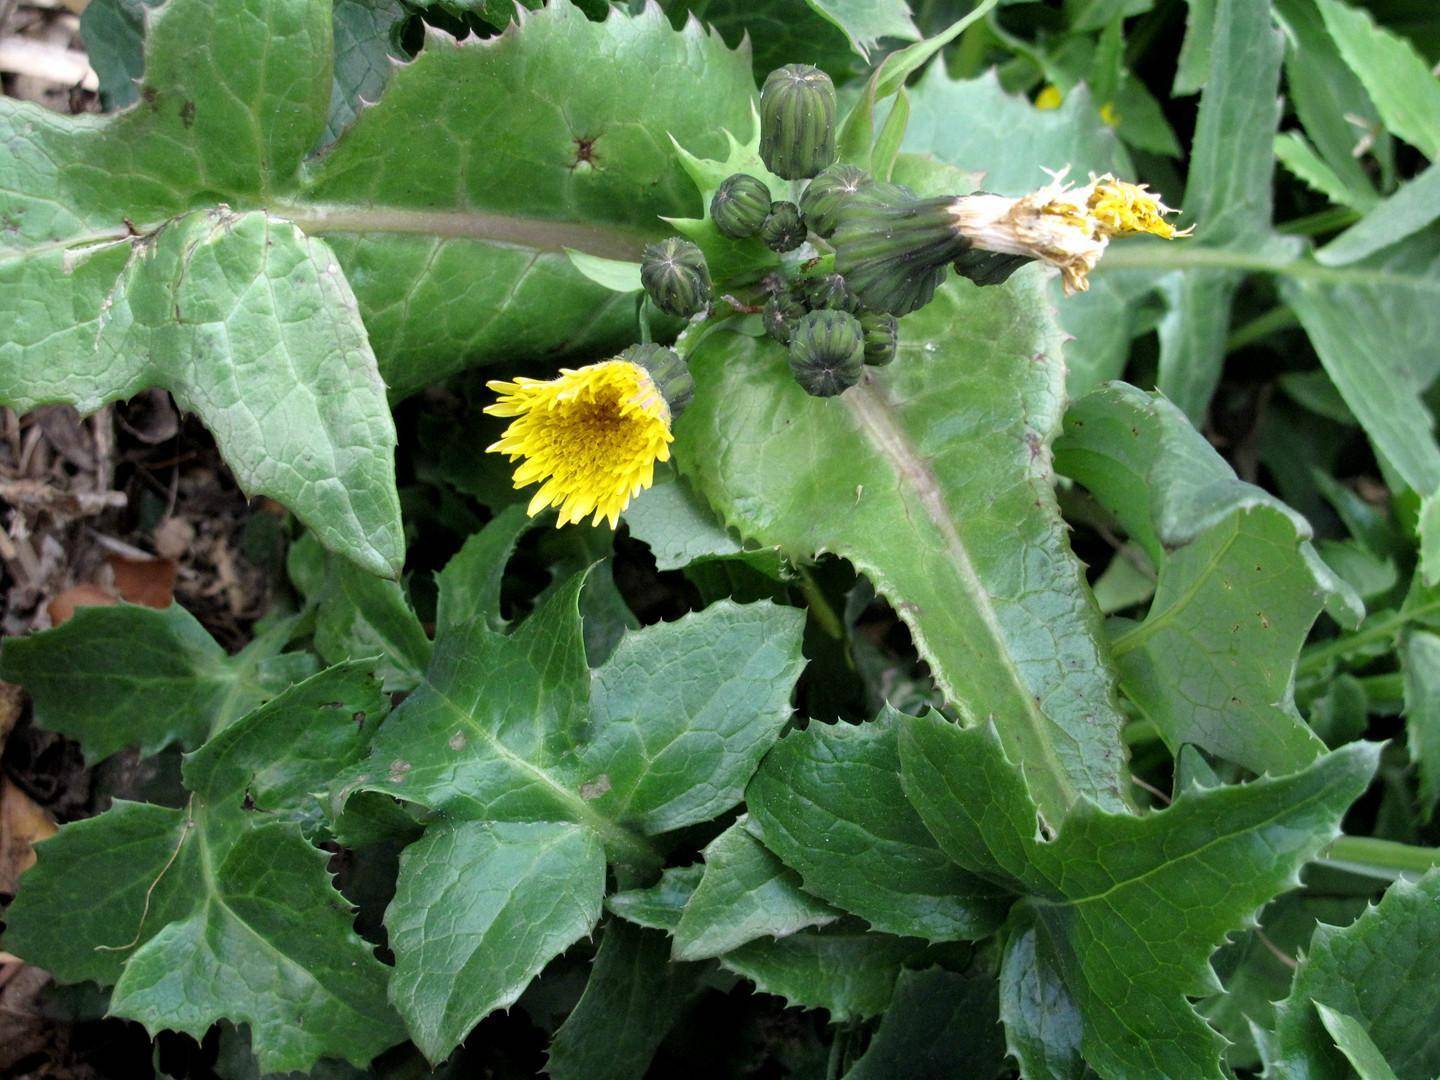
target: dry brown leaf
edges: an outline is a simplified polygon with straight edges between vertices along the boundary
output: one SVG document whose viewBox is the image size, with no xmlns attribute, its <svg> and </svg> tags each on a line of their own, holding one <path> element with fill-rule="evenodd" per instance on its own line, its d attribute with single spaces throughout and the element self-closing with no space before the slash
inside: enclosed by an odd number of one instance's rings
<svg viewBox="0 0 1440 1080">
<path fill-rule="evenodd" d="M 21 874 L 37 861 L 32 844 L 55 834 L 58 829 L 49 813 L 33 800 L 7 777 L 0 777 L 0 893 L 15 893 Z"/>
<path fill-rule="evenodd" d="M 123 600 L 154 608 L 166 608 L 173 602 L 177 565 L 173 559 L 136 559 L 110 553 L 106 558 L 113 575 L 114 590 Z"/>
<path fill-rule="evenodd" d="M 84 606 L 107 606 L 119 603 L 119 598 L 112 592 L 93 582 L 88 582 L 75 585 L 51 599 L 46 607 L 53 627 L 58 627 L 71 619 L 77 608 Z"/>
</svg>

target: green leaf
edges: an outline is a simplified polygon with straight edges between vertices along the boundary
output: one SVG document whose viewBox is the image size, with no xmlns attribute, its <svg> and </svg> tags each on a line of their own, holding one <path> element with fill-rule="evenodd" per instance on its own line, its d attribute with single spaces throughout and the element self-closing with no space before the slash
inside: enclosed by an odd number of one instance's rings
<svg viewBox="0 0 1440 1080">
<path fill-rule="evenodd" d="M 535 522 L 525 514 L 521 505 L 506 508 L 482 530 L 471 536 L 437 576 L 437 636 L 459 631 L 468 623 L 483 619 L 494 629 L 503 629 L 504 625 L 500 615 L 500 597 L 505 570 L 518 540 Z"/>
<path fill-rule="evenodd" d="M 741 821 L 729 827 L 704 849 L 704 872 L 673 931 L 674 943 L 671 955 L 677 960 L 699 960 L 721 955 L 760 937 L 783 937 L 808 927 L 830 925 L 842 914 L 802 889 L 799 877 L 749 834 Z"/>
<path fill-rule="evenodd" d="M 419 683 L 431 655 L 431 643 L 411 606 L 401 583 L 369 574 L 349 562 L 327 555 L 308 535 L 292 546 L 288 560 L 291 577 L 316 612 L 314 636 L 316 651 L 330 664 L 361 658 L 378 658 L 377 669 L 388 692 L 410 691 Z"/>
<path fill-rule="evenodd" d="M 896 736 L 900 714 L 887 707 L 874 722 L 859 725 L 811 723 L 806 730 L 789 734 L 769 752 L 745 794 L 753 826 L 766 845 L 797 871 L 805 889 L 868 921 L 876 930 L 935 941 L 984 938 L 1000 925 L 1009 902 L 993 886 L 960 870 L 944 855 L 901 792 Z"/>
<path fill-rule="evenodd" d="M 406 58 L 395 41 L 396 31 L 409 14 L 398 0 L 333 0 L 333 81 L 329 110 L 321 145 L 322 149 L 334 142 L 355 119 L 367 104 L 378 100 L 388 84 L 394 66 Z"/>
<path fill-rule="evenodd" d="M 888 1008 L 902 965 L 920 961 L 927 951 L 924 942 L 864 931 L 856 925 L 844 922 L 820 929 L 804 930 L 777 940 L 756 940 L 720 958 L 721 966 L 753 981 L 761 992 L 783 997 L 789 1005 L 828 1010 L 832 1024 L 879 1014 Z"/>
<path fill-rule="evenodd" d="M 1294 310 L 1311 339 L 1325 369 L 1381 456 L 1411 489 L 1425 499 L 1440 491 L 1440 451 L 1433 434 L 1434 422 L 1420 395 L 1440 370 L 1435 353 L 1423 345 L 1440 331 L 1440 223 L 1432 225 L 1374 254 L 1341 267 L 1303 267 L 1282 282 L 1281 295 Z M 1429 519 L 1421 519 L 1422 551 L 1427 580 L 1433 580 L 1439 570 L 1432 563 L 1440 532 Z"/>
<path fill-rule="evenodd" d="M 845 1080 L 889 1080 L 902 1075 L 910 1080 L 946 1080 L 957 1075 L 989 1077 L 999 1074 L 1005 1050 L 997 1013 L 996 984 L 989 974 L 962 975 L 936 968 L 923 971 L 902 971 L 897 981 L 892 1002 L 863 1057 L 845 1074 Z"/>
<path fill-rule="evenodd" d="M 697 385 L 695 401 L 677 424 L 676 455 L 681 467 L 729 525 L 758 543 L 778 545 L 797 562 L 826 550 L 850 559 L 894 605 L 948 696 L 969 716 L 997 716 L 1008 747 L 1029 763 L 1045 814 L 1057 820 L 1080 795 L 1117 809 L 1124 805 L 1119 726 L 1109 675 L 1097 646 L 1098 618 L 1055 509 L 1046 447 L 1058 424 L 1064 377 L 1059 338 L 1035 273 L 1023 270 L 1006 287 L 979 289 L 964 282 L 945 287 L 929 306 L 901 321 L 899 359 L 836 399 L 812 399 L 795 384 L 777 344 L 734 335 L 714 335 L 690 358 Z"/>
<path fill-rule="evenodd" d="M 1353 205 L 1351 192 L 1299 132 L 1289 131 L 1276 136 L 1274 150 L 1277 160 L 1292 174 L 1312 189 L 1339 205 Z"/>
<path fill-rule="evenodd" d="M 571 263 L 566 248 L 609 259 L 637 262 L 643 246 L 666 232 L 660 216 L 691 216 L 700 205 L 669 145 L 669 136 L 699 154 L 719 154 L 726 147 L 722 130 L 748 131 L 755 88 L 747 49 L 728 50 L 719 36 L 692 22 L 675 32 L 655 5 L 631 17 L 615 9 L 597 23 L 566 0 L 522 15 L 501 37 L 459 44 L 435 33 L 413 62 L 395 71 L 385 93 L 308 172 L 304 191 L 286 211 L 309 231 L 326 233 L 352 280 L 387 380 L 395 393 L 409 393 L 470 365 L 616 350 L 634 339 L 634 300 L 586 279 Z M 444 136 L 416 141 L 415 131 L 441 132 Z M 465 117 L 485 116 L 484 124 L 458 124 Z"/>
<path fill-rule="evenodd" d="M 56 629 L 7 640 L 0 655 L 0 679 L 22 684 L 33 697 L 36 723 L 81 742 L 88 762 L 96 762 L 132 744 L 144 755 L 153 755 L 172 743 L 193 748 L 259 703 L 270 687 L 262 669 L 272 644 L 262 639 L 236 657 L 229 657 L 191 615 L 176 603 L 163 609 L 123 604 L 109 607 L 80 607 L 70 621 Z"/>
<path fill-rule="evenodd" d="M 679 23 L 682 14 L 694 17 L 717 31 L 729 42 L 738 43 L 747 37 L 753 52 L 754 71 L 760 76 L 800 57 L 830 74 L 839 85 L 857 64 L 857 54 L 840 28 L 809 5 L 802 6 L 790 0 L 664 0 L 663 6 L 674 23 Z M 647 0 L 630 0 L 631 11 L 642 9 Z"/>
<path fill-rule="evenodd" d="M 609 259 L 566 248 L 566 254 L 572 265 L 587 278 L 613 292 L 622 293 L 639 293 L 643 288 L 640 263 L 635 261 Z"/>
<path fill-rule="evenodd" d="M 1217 0 L 1208 79 L 1201 100 L 1183 205 L 1185 217 L 1196 225 L 1196 238 L 1182 243 L 1246 251 L 1269 248 L 1292 250 L 1275 240 L 1270 230 L 1273 211 L 1274 138 L 1281 111 L 1278 90 L 1283 48 L 1283 35 L 1273 26 L 1269 0 Z M 1160 281 L 1169 308 L 1159 327 L 1161 351 L 1157 386 L 1192 419 L 1202 417 L 1217 383 L 1226 350 L 1231 303 L 1242 275 L 1229 271 L 1192 270 Z"/>
<path fill-rule="evenodd" d="M 1396 1075 L 1372 1041 L 1363 1026 L 1351 1016 L 1332 1009 L 1317 1000 L 1315 1005 L 1325 1027 L 1334 1040 L 1336 1045 L 1355 1069 L 1361 1080 L 1397 1080 Z"/>
<path fill-rule="evenodd" d="M 896 38 L 912 42 L 922 36 L 912 20 L 909 7 L 905 0 L 805 0 L 809 7 L 841 30 L 859 55 L 868 60 L 881 38 Z"/>
<path fill-rule="evenodd" d="M 1419 797 L 1423 817 L 1428 820 L 1440 802 L 1440 635 L 1416 628 L 1402 637 L 1398 654 L 1404 679 L 1404 690 L 1407 751 L 1419 774 Z"/>
<path fill-rule="evenodd" d="M 1316 260 L 1324 265 L 1339 266 L 1360 260 L 1410 236 L 1429 225 L 1440 215 L 1440 165 L 1432 165 L 1374 208 L 1361 220 L 1316 252 Z"/>
<path fill-rule="evenodd" d="M 1396 881 L 1377 905 L 1367 910 L 1345 929 L 1320 925 L 1296 973 L 1290 997 L 1277 1006 L 1275 1027 L 1259 1039 L 1269 1076 L 1295 1077 L 1299 1080 L 1342 1080 L 1350 1074 L 1345 1054 L 1335 1048 L 1315 1003 L 1342 1014 L 1368 1035 L 1368 1040 L 1399 1077 L 1434 1077 L 1440 1070 L 1440 1048 L 1435 1039 L 1429 990 L 1440 975 L 1440 873 L 1433 871 L 1417 882 Z"/>
<path fill-rule="evenodd" d="M 218 210 L 176 217 L 152 237 L 96 241 L 84 249 L 0 246 L 0 294 L 8 293 L 19 315 L 15 333 L 0 351 L 0 397 L 22 412 L 48 402 L 65 402 L 86 412 L 154 385 L 170 390 L 180 408 L 195 412 L 209 427 L 242 489 L 273 497 L 295 511 L 325 543 L 373 573 L 394 574 L 404 551 L 393 474 L 394 431 L 385 394 L 353 297 L 328 248 L 264 213 L 235 214 Z M 53 298 L 74 291 L 73 311 L 58 319 Z M 21 212 L 23 245 L 34 211 Z M 45 153 L 40 139 L 21 158 Z"/>
<path fill-rule="evenodd" d="M 999 987 L 999 1012 L 1004 1025 L 1007 1052 L 1019 1065 L 1023 1076 L 1059 1080 L 1081 1080 L 1089 1073 L 1080 1051 L 1086 1023 L 1067 986 L 1047 936 L 1038 927 L 1035 913 L 1027 904 L 1014 907 L 1005 932 Z"/>
<path fill-rule="evenodd" d="M 1026 893 L 1039 941 L 1055 959 L 1065 987 L 1084 1020 L 1084 1059 L 1102 1075 L 1220 1076 L 1220 1040 L 1186 1000 L 1218 988 L 1207 959 L 1227 933 L 1239 928 L 1263 902 L 1297 882 L 1298 869 L 1335 839 L 1344 810 L 1366 788 L 1377 761 L 1379 746 L 1358 743 L 1330 754 L 1298 774 L 1239 786 L 1189 790 L 1169 809 L 1141 817 L 1108 813 L 1087 803 L 1077 807 L 1047 843 L 1036 834 L 1036 807 L 1020 770 L 1008 761 L 992 725 L 965 730 L 934 714 L 905 720 L 900 735 L 901 776 L 907 795 L 945 851 L 965 869 L 1001 880 Z"/>
<path fill-rule="evenodd" d="M 656 559 L 657 570 L 682 569 L 697 562 L 741 556 L 746 552 L 744 546 L 720 524 L 704 501 L 686 484 L 678 479 L 667 482 L 659 482 L 625 511 L 624 518 L 632 536 L 647 545 Z M 774 550 L 755 554 L 778 571 L 780 559 Z"/>
<path fill-rule="evenodd" d="M 1204 87 L 1210 66 L 1210 50 L 1214 29 L 1216 0 L 1186 0 L 1187 7 L 1186 28 L 1171 92 L 1175 96 L 1184 96 L 1196 93 Z"/>
<path fill-rule="evenodd" d="M 182 773 L 186 788 L 197 791 L 244 792 L 247 808 L 267 813 L 308 809 L 307 804 L 328 786 L 335 774 L 361 760 L 375 731 L 387 712 L 388 702 L 374 676 L 374 660 L 345 663 L 327 669 L 297 684 L 222 731 L 185 759 Z"/>
<path fill-rule="evenodd" d="M 1116 636 L 1110 649 L 1120 668 L 1122 690 L 1157 727 L 1173 753 L 1188 742 L 1258 772 L 1293 772 L 1315 758 L 1325 747 L 1303 722 L 1293 702 L 1292 683 L 1299 652 L 1319 612 L 1331 601 L 1352 626 L 1363 612 L 1357 597 L 1321 562 L 1309 542 L 1312 530 L 1302 517 L 1269 494 L 1240 480 L 1201 434 L 1162 396 L 1117 383 L 1094 392 L 1067 412 L 1065 436 L 1056 443 L 1057 468 L 1086 486 L 1145 550 L 1159 571 L 1156 593 L 1144 622 Z"/>
<path fill-rule="evenodd" d="M 1327 28 L 1345 60 L 1366 87 L 1386 127 L 1394 134 L 1417 148 L 1430 159 L 1440 158 L 1440 84 L 1429 65 L 1406 39 L 1376 24 L 1369 13 L 1334 0 L 1316 0 Z"/>
<path fill-rule="evenodd" d="M 41 848 L 39 860 L 7 914 L 7 944 L 67 981 L 90 979 L 115 986 L 110 1013 L 143 1023 L 151 1033 L 176 1029 L 200 1039 L 221 1018 L 250 1026 L 256 1055 L 264 1072 L 306 1070 L 322 1056 L 341 1057 L 360 1067 L 404 1035 L 386 1000 L 387 970 L 351 928 L 351 910 L 329 884 L 328 855 L 305 842 L 299 824 L 272 815 L 305 816 L 307 795 L 361 749 L 366 734 L 353 719 L 357 707 L 384 708 L 366 670 L 353 665 L 329 670 L 297 685 L 231 727 L 186 762 L 184 777 L 195 793 L 183 810 L 123 802 L 97 817 L 69 825 Z M 257 992 L 236 994 L 235 986 L 255 987 Z"/>
<path fill-rule="evenodd" d="M 553 1080 L 629 1080 L 644 1075 L 661 1041 L 689 1004 L 695 989 L 697 968 L 669 962 L 669 943 L 664 935 L 612 919 L 604 927 L 601 942 L 582 997 L 550 1042 L 545 1074 Z"/>
<path fill-rule="evenodd" d="M 615 914 L 641 927 L 673 932 L 678 925 L 687 904 L 703 876 L 705 865 L 698 863 L 691 866 L 666 869 L 657 883 L 649 888 L 627 890 L 615 893 L 607 898 L 606 907 Z"/>
<path fill-rule="evenodd" d="M 139 98 L 138 81 L 143 73 L 143 47 L 145 11 L 159 0 L 92 0 L 81 13 L 81 34 L 91 66 L 98 76 L 101 99 L 107 111 L 115 111 L 131 104 Z"/>
<path fill-rule="evenodd" d="M 1124 177 L 1134 174 L 1131 159 L 1113 130 L 1099 119 L 1098 108 L 1086 87 L 1078 86 L 1066 95 L 1059 109 L 1038 110 L 1023 96 L 1006 93 L 994 70 L 972 80 L 951 79 L 942 64 L 934 64 L 911 91 L 912 111 L 902 148 L 915 153 L 929 153 L 951 164 L 982 174 L 983 190 L 1017 196 L 1041 187 L 1049 179 L 1043 169 L 1059 170 L 1069 166 L 1074 176 L 1109 172 Z"/>
<path fill-rule="evenodd" d="M 578 908 L 571 906 L 557 933 L 525 937 L 511 954 L 506 930 L 477 941 L 468 966 L 438 966 L 430 951 L 454 946 L 430 944 L 432 921 L 447 918 L 431 898 L 443 888 L 482 892 L 530 851 L 531 825 L 549 852 L 552 838 L 576 874 L 589 879 L 592 848 L 599 868 L 593 904 L 597 916 L 603 889 L 604 852 L 623 865 L 649 868 L 659 862 L 647 836 L 707 820 L 739 803 L 750 774 L 790 716 L 789 698 L 801 666 L 802 611 L 766 603 L 743 606 L 723 601 L 691 616 L 624 635 L 609 660 L 593 673 L 587 668 L 579 607 L 586 574 L 567 579 L 511 634 L 497 633 L 483 616 L 449 626 L 440 634 L 424 682 L 382 726 L 370 758 L 345 782 L 345 792 L 381 791 L 443 815 L 427 832 L 387 918 L 404 988 L 396 997 L 418 1043 L 433 1061 L 443 1057 L 485 1013 L 512 1000 L 541 966 L 572 940 Z M 518 903 L 516 919 L 539 919 L 554 885 L 546 871 Z M 428 854 L 454 848 L 464 859 Z"/>
<path fill-rule="evenodd" d="M 412 1039 L 433 1065 L 443 1060 L 481 1018 L 512 1003 L 555 954 L 590 933 L 599 917 L 605 882 L 604 852 L 590 829 L 562 822 L 501 822 L 445 821 L 427 829 L 425 836 L 403 852 L 395 897 L 386 914 L 386 925 L 397 960 L 390 996 L 407 1023 Z"/>
<path fill-rule="evenodd" d="M 1299 120 L 1321 157 L 1348 191 L 1343 203 L 1365 210 L 1377 201 L 1376 186 L 1355 152 L 1367 132 L 1379 132 L 1380 120 L 1363 86 L 1342 59 L 1313 0 L 1274 0 L 1275 13 L 1286 31 L 1286 86 Z"/>
</svg>

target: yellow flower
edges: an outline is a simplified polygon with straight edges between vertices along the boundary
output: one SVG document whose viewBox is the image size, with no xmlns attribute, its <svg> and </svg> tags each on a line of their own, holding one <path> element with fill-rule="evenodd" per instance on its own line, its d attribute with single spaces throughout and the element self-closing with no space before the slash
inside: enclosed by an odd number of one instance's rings
<svg viewBox="0 0 1440 1080">
<path fill-rule="evenodd" d="M 607 519 L 613 529 L 633 496 L 652 485 L 655 461 L 668 461 L 671 432 L 671 409 L 647 370 L 624 359 L 613 359 L 576 369 L 563 369 L 559 378 L 547 381 L 521 377 L 512 382 L 490 381 L 487 386 L 502 396 L 484 412 L 514 419 L 488 451 L 507 454 L 512 462 L 523 459 L 513 475 L 516 489 L 543 480 L 526 512 L 533 516 L 551 505 L 559 508 L 558 525 L 577 523 L 593 513 L 592 525 Z"/>
<path fill-rule="evenodd" d="M 1041 89 L 1034 101 L 1034 107 L 1041 110 L 1051 110 L 1058 109 L 1063 101 L 1063 93 L 1057 85 L 1050 84 Z"/>
<path fill-rule="evenodd" d="M 1121 181 L 1110 175 L 1091 177 L 1090 183 L 1078 188 L 1064 181 L 1063 170 L 1047 185 L 1018 199 L 985 194 L 960 197 L 950 206 L 957 232 L 979 249 L 1042 259 L 1060 268 L 1067 294 L 1088 289 L 1088 274 L 1096 266 L 1112 236 L 1145 232 L 1169 239 L 1188 236 L 1191 230 L 1177 231 L 1163 216 L 1174 212 L 1143 186 Z"/>
</svg>

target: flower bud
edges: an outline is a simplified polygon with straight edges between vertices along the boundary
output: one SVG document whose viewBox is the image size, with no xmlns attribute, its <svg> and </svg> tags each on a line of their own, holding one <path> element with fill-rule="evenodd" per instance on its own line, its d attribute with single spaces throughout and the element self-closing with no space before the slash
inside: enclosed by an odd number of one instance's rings
<svg viewBox="0 0 1440 1080">
<path fill-rule="evenodd" d="M 806 313 L 807 309 L 799 300 L 782 292 L 771 296 L 764 308 L 762 319 L 767 334 L 773 339 L 783 345 L 788 345 L 791 340 L 793 330 L 796 324 Z"/>
<path fill-rule="evenodd" d="M 724 180 L 713 196 L 710 207 L 712 220 L 722 234 L 735 239 L 741 239 L 757 235 L 771 210 L 771 194 L 765 182 L 747 174 L 737 173 Z"/>
<path fill-rule="evenodd" d="M 642 258 L 641 277 L 646 293 L 659 309 L 671 315 L 687 318 L 705 309 L 711 299 L 711 282 L 705 258 L 700 249 L 691 242 L 673 237 L 645 248 Z"/>
<path fill-rule="evenodd" d="M 789 362 L 795 378 L 805 391 L 813 396 L 828 397 L 841 393 L 858 382 L 862 372 L 865 344 L 860 322 L 853 316 L 841 311 L 823 310 L 809 313 L 800 320 L 793 332 L 789 349 Z"/>
<path fill-rule="evenodd" d="M 778 253 L 788 252 L 799 247 L 805 242 L 807 230 L 798 208 L 793 202 L 784 201 L 773 203 L 762 227 L 761 234 L 766 245 L 772 250 Z"/>
<path fill-rule="evenodd" d="M 873 366 L 884 366 L 892 362 L 896 357 L 898 336 L 898 321 L 894 316 L 879 312 L 867 312 L 859 316 L 859 321 L 864 337 L 864 363 Z"/>
<path fill-rule="evenodd" d="M 849 288 L 842 275 L 832 273 L 812 278 L 803 279 L 800 283 L 806 303 L 812 309 L 830 309 L 841 310 L 854 314 L 858 313 L 860 306 L 858 300 Z"/>
<path fill-rule="evenodd" d="M 900 316 L 927 304 L 944 278 L 948 264 L 964 252 L 969 245 L 958 233 L 952 211 L 953 197 L 921 199 L 900 185 L 872 183 L 846 200 L 839 210 L 839 221 L 831 241 L 836 251 L 835 266 L 866 308 Z"/>
<path fill-rule="evenodd" d="M 792 64 L 775 70 L 767 78 L 761 94 L 761 132 L 760 155 L 767 168 L 777 176 L 789 180 L 814 177 L 834 161 L 836 154 L 836 95 L 832 81 L 823 71 L 808 65 Z"/>
<path fill-rule="evenodd" d="M 821 172 L 807 187 L 801 199 L 800 207 L 810 231 L 826 239 L 833 234 L 837 223 L 839 209 L 847 199 L 873 180 L 868 174 L 854 165 L 835 164 Z"/>
<path fill-rule="evenodd" d="M 618 358 L 640 367 L 648 374 L 668 406 L 672 420 L 678 418 L 692 400 L 694 391 L 694 381 L 686 361 L 672 349 L 651 343 L 633 345 L 622 352 Z"/>
</svg>

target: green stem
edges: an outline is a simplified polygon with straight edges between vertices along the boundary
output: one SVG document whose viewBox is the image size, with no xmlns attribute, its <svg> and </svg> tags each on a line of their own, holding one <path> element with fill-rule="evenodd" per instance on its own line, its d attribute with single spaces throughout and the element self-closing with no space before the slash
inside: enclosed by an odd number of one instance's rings
<svg viewBox="0 0 1440 1080">
<path fill-rule="evenodd" d="M 1372 642 L 1382 641 L 1392 637 L 1411 622 L 1433 612 L 1440 611 L 1440 599 L 1408 609 L 1403 609 L 1347 635 L 1343 635 L 1307 648 L 1302 654 L 1297 667 L 1297 675 L 1301 677 L 1318 674 L 1331 662 L 1347 655 Z"/>
<path fill-rule="evenodd" d="M 1285 222 L 1276 225 L 1276 230 L 1282 234 L 1310 236 L 1333 232 L 1345 228 L 1359 220 L 1361 216 L 1358 212 L 1348 207 L 1331 207 L 1319 212 Z"/>
<path fill-rule="evenodd" d="M 1330 847 L 1325 856 L 1326 860 L 1339 864 L 1347 864 L 1363 871 L 1379 872 L 1380 876 L 1393 877 L 1403 873 L 1421 874 L 1440 864 L 1440 849 L 1415 846 L 1371 837 L 1340 836 Z"/>
<path fill-rule="evenodd" d="M 1287 329 L 1298 324 L 1298 320 L 1293 311 L 1287 306 L 1279 306 L 1257 317 L 1234 330 L 1227 341 L 1226 348 L 1228 352 L 1249 346 L 1281 330 Z"/>
<path fill-rule="evenodd" d="M 1364 677 L 1358 680 L 1370 701 L 1375 704 L 1398 703 L 1403 702 L 1404 692 L 1403 676 L 1399 673 L 1389 673 Z"/>
<path fill-rule="evenodd" d="M 843 624 L 816 581 L 805 567 L 800 566 L 796 568 L 800 579 L 802 592 L 811 611 L 823 631 L 829 636 L 837 640 L 843 640 L 844 636 Z"/>
<path fill-rule="evenodd" d="M 964 31 L 956 48 L 952 68 L 957 79 L 968 79 L 980 74 L 983 69 L 985 53 L 991 36 L 987 21 L 981 20 L 974 23 Z"/>
<path fill-rule="evenodd" d="M 1134 746 L 1141 745 L 1160 740 L 1161 737 L 1157 727 L 1152 720 L 1139 720 L 1127 725 L 1124 729 L 1123 738 L 1127 746 Z"/>
<path fill-rule="evenodd" d="M 1330 267 L 1305 259 L 1285 259 L 1262 254 L 1207 246 L 1193 243 L 1138 239 L 1115 244 L 1106 253 L 1098 270 L 1144 269 L 1162 272 L 1169 270 L 1226 270 L 1274 274 L 1327 284 L 1409 287 L 1430 286 L 1429 280 L 1419 275 L 1359 267 Z"/>
</svg>

